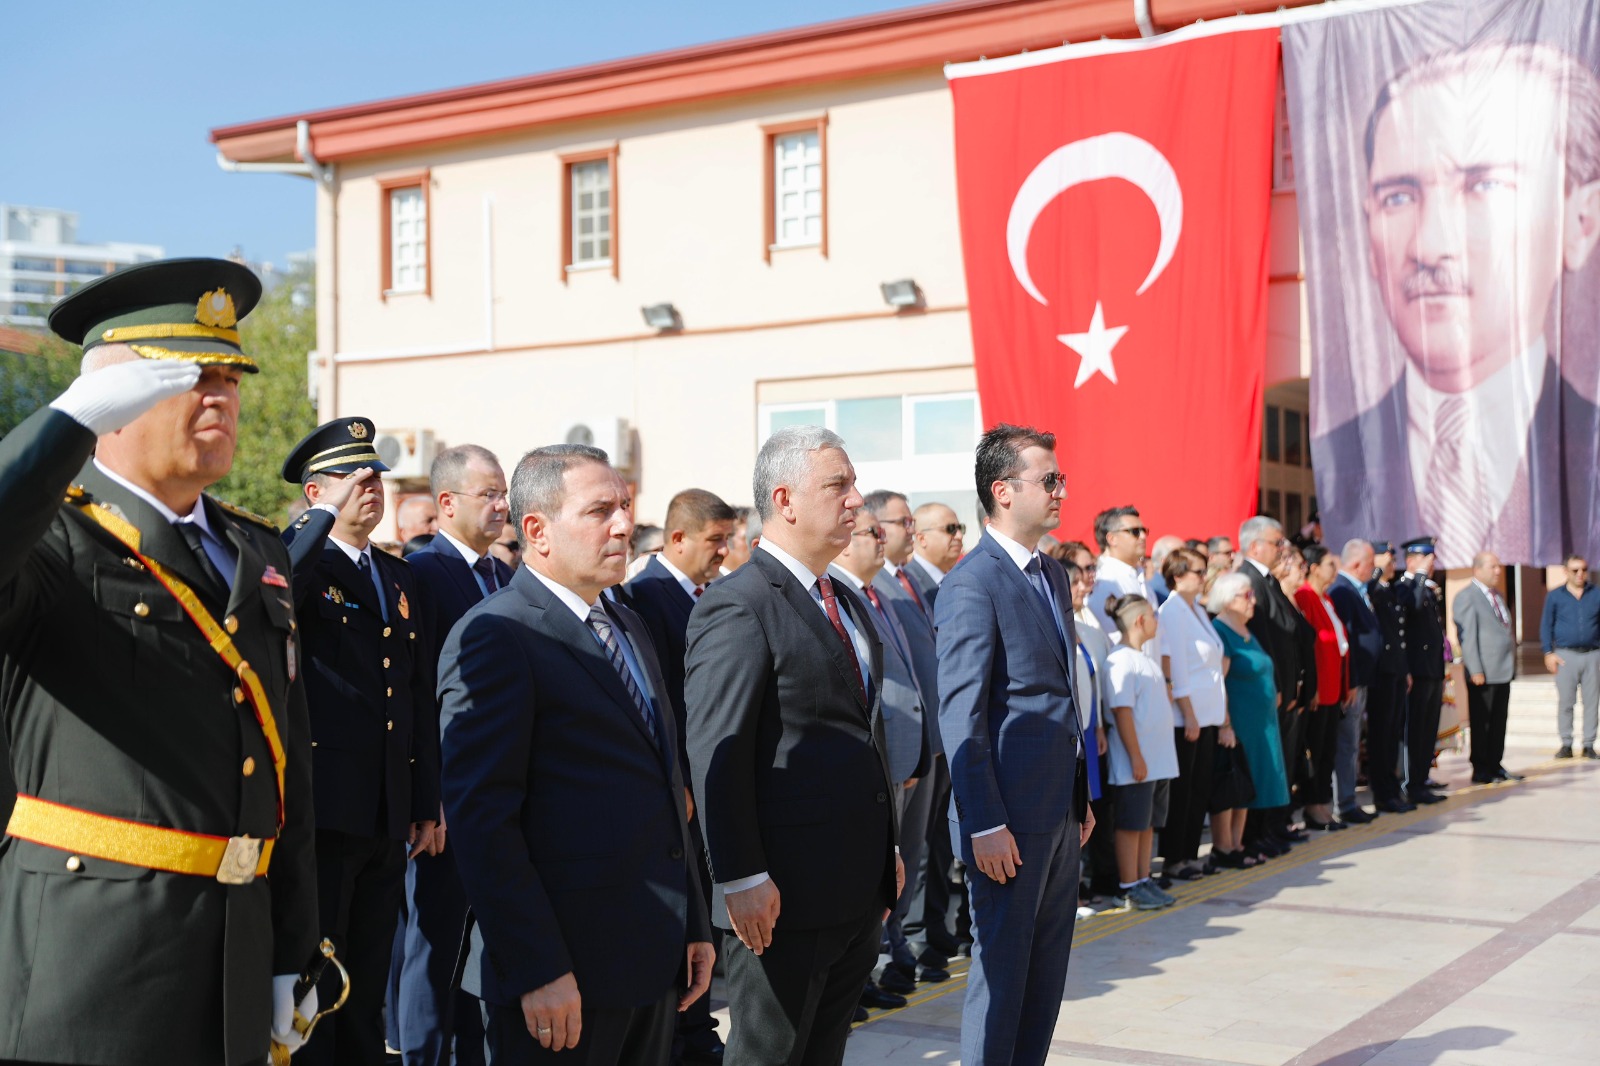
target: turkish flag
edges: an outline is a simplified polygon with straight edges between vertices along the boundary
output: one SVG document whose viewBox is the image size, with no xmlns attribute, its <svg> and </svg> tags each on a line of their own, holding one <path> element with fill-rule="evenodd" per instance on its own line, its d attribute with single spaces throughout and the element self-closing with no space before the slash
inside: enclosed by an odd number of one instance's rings
<svg viewBox="0 0 1600 1066">
<path fill-rule="evenodd" d="M 959 204 L 977 379 L 985 425 L 1010 421 L 1054 432 L 1068 490 L 1059 536 L 1089 538 L 1096 512 L 1133 503 L 1155 534 L 1230 535 L 1256 508 L 1266 332 L 1268 233 L 1278 31 L 1267 29 L 1213 34 L 1156 46 L 1110 45 L 1114 51 L 1084 56 L 1075 48 L 951 67 Z"/>
</svg>

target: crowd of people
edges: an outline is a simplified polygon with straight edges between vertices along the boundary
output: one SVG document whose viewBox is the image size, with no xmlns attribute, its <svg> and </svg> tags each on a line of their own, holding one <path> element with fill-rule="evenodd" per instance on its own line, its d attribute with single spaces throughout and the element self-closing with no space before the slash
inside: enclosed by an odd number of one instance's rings
<svg viewBox="0 0 1600 1066">
<path fill-rule="evenodd" d="M 427 499 L 405 504 L 395 552 L 372 540 L 387 507 L 372 420 L 348 415 L 315 428 L 284 458 L 281 476 L 304 494 L 286 532 L 204 494 L 231 467 L 242 377 L 255 369 L 233 328 L 259 297 L 259 283 L 237 264 L 191 260 L 147 264 L 103 279 L 58 304 L 51 326 L 87 351 L 79 380 L 0 443 L 0 489 L 17 518 L 0 569 L 0 630 L 9 684 L 1 752 L 18 794 L 0 850 L 0 915 L 21 938 L 1 962 L 0 1055 L 36 1062 L 261 1062 L 269 1031 L 275 1055 L 329 1063 L 608 1063 L 839 1063 L 852 1021 L 951 977 L 952 959 L 969 956 L 961 1039 L 964 1062 L 1042 1064 L 1052 1041 L 1080 906 L 1162 909 L 1174 882 L 1267 863 L 1309 837 L 1443 800 L 1431 778 L 1449 647 L 1431 540 L 1291 544 L 1276 518 L 1252 516 L 1233 537 L 1155 541 L 1131 505 L 1098 514 L 1093 545 L 1056 538 L 1065 486 L 1051 433 L 1001 423 L 984 434 L 973 457 L 980 529 L 970 531 L 951 507 L 886 489 L 860 494 L 845 440 L 815 425 L 781 428 L 759 449 L 750 508 L 686 487 L 642 536 L 628 486 L 603 451 L 576 444 L 534 448 L 507 471 L 489 449 L 460 443 L 434 458 Z M 1496 557 L 1483 553 L 1453 607 L 1470 708 L 1474 781 L 1514 778 L 1501 764 L 1514 642 Z M 1577 558 L 1546 612 L 1545 646 L 1565 692 L 1585 689 L 1584 755 L 1593 759 L 1596 602 Z M 720 966 L 734 1023 L 724 1044 L 705 993 Z"/>
</svg>

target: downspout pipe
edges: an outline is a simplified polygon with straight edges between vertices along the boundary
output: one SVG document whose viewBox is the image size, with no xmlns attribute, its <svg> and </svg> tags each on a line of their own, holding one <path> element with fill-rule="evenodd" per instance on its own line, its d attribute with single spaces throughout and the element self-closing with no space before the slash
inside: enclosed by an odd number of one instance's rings
<svg viewBox="0 0 1600 1066">
<path fill-rule="evenodd" d="M 296 149 L 301 161 L 290 163 L 256 163 L 240 162 L 230 159 L 219 149 L 217 156 L 217 164 L 224 172 L 237 173 L 283 174 L 313 177 L 325 186 L 332 183 L 332 168 L 319 162 L 311 149 L 309 121 L 299 120 L 296 127 Z"/>
<path fill-rule="evenodd" d="M 1140 33 L 1141 37 L 1148 38 L 1155 35 L 1155 29 L 1153 23 L 1151 11 L 1151 0 L 1133 0 L 1134 19 Z"/>
</svg>

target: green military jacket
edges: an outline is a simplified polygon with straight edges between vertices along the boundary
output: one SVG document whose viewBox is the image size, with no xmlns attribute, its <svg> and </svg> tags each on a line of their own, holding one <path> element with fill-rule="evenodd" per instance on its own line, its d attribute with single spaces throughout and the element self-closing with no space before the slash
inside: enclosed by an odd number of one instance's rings
<svg viewBox="0 0 1600 1066">
<path fill-rule="evenodd" d="M 180 533 L 154 507 L 92 464 L 95 437 L 75 420 L 45 407 L 0 442 L 0 777 L 1 825 L 9 818 L 14 793 L 121 819 L 221 837 L 278 837 L 267 874 L 242 885 L 89 857 L 9 836 L 0 838 L 0 1059 L 83 1064 L 237 1064 L 264 1060 L 270 1036 L 272 975 L 299 973 L 318 943 L 307 706 L 297 667 L 288 556 L 271 525 L 206 499 L 208 524 L 239 557 L 226 603 L 217 591 L 203 601 L 259 676 L 286 752 L 283 828 L 278 833 L 278 789 L 272 754 L 252 706 L 236 694 L 237 679 L 168 590 L 83 508 L 91 500 L 140 529 L 140 551 L 194 587 L 210 587 Z"/>
</svg>

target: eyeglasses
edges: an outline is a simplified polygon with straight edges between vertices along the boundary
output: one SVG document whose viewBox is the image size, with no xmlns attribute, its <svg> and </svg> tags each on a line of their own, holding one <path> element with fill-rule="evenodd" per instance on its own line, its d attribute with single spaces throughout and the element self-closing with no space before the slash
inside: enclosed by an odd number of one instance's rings
<svg viewBox="0 0 1600 1066">
<path fill-rule="evenodd" d="M 448 490 L 454 495 L 465 496 L 484 499 L 490 503 L 509 502 L 509 493 L 496 490 L 490 490 L 480 493 L 474 493 L 461 490 Z"/>
<path fill-rule="evenodd" d="M 1203 567 L 1199 568 L 1193 567 L 1187 567 L 1185 572 L 1191 574 L 1203 577 L 1207 573 L 1207 569 Z"/>
<path fill-rule="evenodd" d="M 1585 566 L 1573 566 L 1567 568 L 1569 573 L 1575 574 L 1588 572 L 1589 567 Z"/>
<path fill-rule="evenodd" d="M 915 532 L 934 532 L 941 531 L 947 535 L 953 537 L 964 534 L 967 528 L 964 523 L 954 523 L 943 526 L 926 527 Z"/>
<path fill-rule="evenodd" d="M 879 528 L 861 529 L 852 532 L 852 537 L 871 537 L 882 544 L 886 539 L 885 533 Z"/>
<path fill-rule="evenodd" d="M 1041 485 L 1047 493 L 1053 494 L 1059 489 L 1065 490 L 1065 478 L 1061 473 L 1053 471 L 1038 479 L 1027 479 L 1016 477 L 1009 477 L 1001 480 L 1012 482 L 1018 482 Z"/>
<path fill-rule="evenodd" d="M 909 516 L 901 519 L 880 520 L 885 525 L 901 526 L 908 532 L 915 532 L 915 521 L 913 517 Z"/>
<path fill-rule="evenodd" d="M 1149 531 L 1147 527 L 1139 526 L 1133 526 L 1110 531 L 1113 533 L 1128 533 L 1138 538 L 1146 536 Z"/>
<path fill-rule="evenodd" d="M 1250 590 L 1244 590 L 1236 595 L 1235 599 L 1242 598 L 1253 601 L 1256 598 L 1254 592 Z"/>
</svg>

